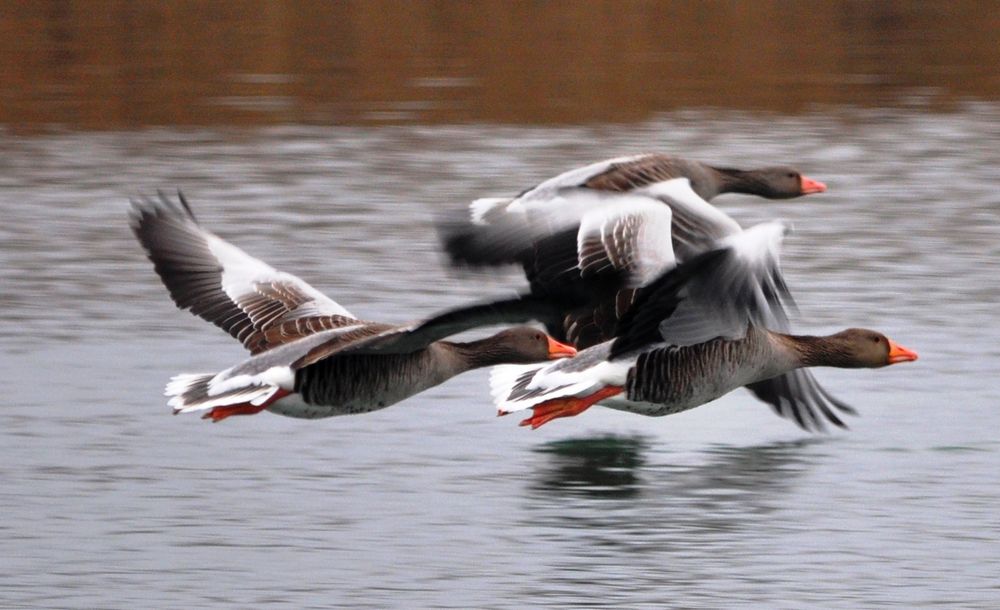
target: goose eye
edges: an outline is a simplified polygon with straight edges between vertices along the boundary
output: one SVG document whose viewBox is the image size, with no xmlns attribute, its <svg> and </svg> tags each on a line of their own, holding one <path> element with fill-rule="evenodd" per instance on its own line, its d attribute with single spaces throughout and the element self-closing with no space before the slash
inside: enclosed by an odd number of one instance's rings
<svg viewBox="0 0 1000 610">
<path fill-rule="evenodd" d="M 797 177 L 797 174 L 793 173 L 788 173 L 787 176 L 788 178 L 792 178 L 793 179 Z"/>
</svg>

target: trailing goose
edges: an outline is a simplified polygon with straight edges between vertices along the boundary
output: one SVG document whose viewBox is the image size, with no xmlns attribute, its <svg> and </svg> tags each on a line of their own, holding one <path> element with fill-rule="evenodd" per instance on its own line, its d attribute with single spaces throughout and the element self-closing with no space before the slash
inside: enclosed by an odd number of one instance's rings
<svg viewBox="0 0 1000 610">
<path fill-rule="evenodd" d="M 308 419 L 371 411 L 389 406 L 470 369 L 504 363 L 526 363 L 571 356 L 577 351 L 530 327 L 515 327 L 481 340 L 464 343 L 443 341 L 445 337 L 474 327 L 536 317 L 541 306 L 523 298 L 457 309 L 414 324 L 398 325 L 362 321 L 299 278 L 280 272 L 200 227 L 182 194 L 177 203 L 160 194 L 158 200 L 144 198 L 132 201 L 131 226 L 177 306 L 188 310 L 227 331 L 252 353 L 248 359 L 219 373 L 175 375 L 165 389 L 175 413 L 201 412 L 214 422 L 230 416 L 254 414 L 266 410 L 283 415 Z"/>
<path fill-rule="evenodd" d="M 534 413 L 521 424 L 536 428 L 556 418 L 577 415 L 594 404 L 651 416 L 669 415 L 701 405 L 744 385 L 777 378 L 783 381 L 770 387 L 775 394 L 769 398 L 781 414 L 792 417 L 806 429 L 823 429 L 823 418 L 841 427 L 843 422 L 828 404 L 847 412 L 850 408 L 830 398 L 819 386 L 796 374 L 804 367 L 876 368 L 917 359 L 917 354 L 871 330 L 852 328 L 826 337 L 794 335 L 772 329 L 785 323 L 781 301 L 788 297 L 777 269 L 777 252 L 785 230 L 781 223 L 765 223 L 723 240 L 718 247 L 683 263 L 640 290 L 634 306 L 624 315 L 615 339 L 580 351 L 575 357 L 548 365 L 504 366 L 495 368 L 491 376 L 492 393 L 500 414 L 531 408 Z"/>
<path fill-rule="evenodd" d="M 826 191 L 826 186 L 787 166 L 745 170 L 717 167 L 665 154 L 645 154 L 606 160 L 562 173 L 514 197 L 478 199 L 470 205 L 470 221 L 443 226 L 444 247 L 454 265 L 482 266 L 521 263 L 535 295 L 553 299 L 563 307 L 564 317 L 560 324 L 549 326 L 549 332 L 582 348 L 610 339 L 616 324 L 634 299 L 634 288 L 652 280 L 675 263 L 712 248 L 716 241 L 742 230 L 737 222 L 707 201 L 722 193 L 747 193 L 777 200 Z"/>
</svg>

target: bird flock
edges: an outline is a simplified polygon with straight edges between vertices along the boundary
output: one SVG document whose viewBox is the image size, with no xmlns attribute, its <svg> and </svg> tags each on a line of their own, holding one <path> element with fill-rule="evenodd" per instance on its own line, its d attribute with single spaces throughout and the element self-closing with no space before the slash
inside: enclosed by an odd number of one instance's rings
<svg viewBox="0 0 1000 610">
<path fill-rule="evenodd" d="M 495 267 L 515 265 L 523 268 L 527 284 L 520 296 L 468 304 L 410 324 L 389 324 L 361 319 L 299 278 L 273 268 L 200 226 L 182 192 L 132 199 L 130 225 L 176 305 L 224 329 L 250 352 L 248 358 L 218 373 L 180 374 L 168 381 L 165 394 L 174 413 L 198 413 L 212 421 L 264 411 L 297 418 L 312 419 L 380 410 L 474 368 L 492 367 L 489 391 L 498 413 L 527 412 L 520 425 L 536 428 L 558 418 L 577 416 L 594 405 L 650 416 L 664 416 L 703 405 L 741 386 L 806 430 L 821 431 L 829 424 L 846 428 L 842 415 L 856 412 L 818 384 L 810 367 L 876 368 L 917 359 L 917 354 L 873 330 L 851 328 L 828 336 L 792 335 L 788 315 L 796 309 L 778 261 L 787 226 L 777 220 L 745 228 L 709 201 L 720 194 L 741 192 L 776 200 L 820 193 L 827 187 L 787 166 L 737 170 L 663 154 L 644 154 L 606 160 L 559 174 L 513 197 L 477 199 L 469 207 L 467 216 L 443 219 L 438 229 L 441 246 L 453 266 L 488 272 Z M 448 338 L 479 326 L 510 326 L 487 338 L 459 343 Z"/>
</svg>

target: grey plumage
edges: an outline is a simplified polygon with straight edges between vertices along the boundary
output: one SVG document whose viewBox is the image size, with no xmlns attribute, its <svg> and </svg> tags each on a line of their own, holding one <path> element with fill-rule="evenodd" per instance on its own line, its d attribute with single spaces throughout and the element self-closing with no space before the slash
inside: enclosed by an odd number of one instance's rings
<svg viewBox="0 0 1000 610">
<path fill-rule="evenodd" d="M 520 297 L 457 308 L 411 324 L 397 325 L 362 321 L 297 277 L 274 269 L 200 227 L 182 194 L 176 202 L 160 193 L 158 199 L 142 198 L 132 201 L 132 228 L 176 304 L 229 332 L 252 353 L 248 359 L 215 375 L 178 375 L 166 386 L 174 412 L 205 411 L 214 421 L 235 414 L 250 414 L 265 408 L 295 417 L 320 417 L 372 410 L 388 406 L 471 368 L 507 362 L 534 362 L 571 353 L 565 345 L 556 350 L 543 333 L 527 326 L 511 329 L 482 340 L 468 343 L 448 343 L 443 338 L 484 325 L 518 323 L 552 314 L 552 305 L 532 297 Z"/>
</svg>

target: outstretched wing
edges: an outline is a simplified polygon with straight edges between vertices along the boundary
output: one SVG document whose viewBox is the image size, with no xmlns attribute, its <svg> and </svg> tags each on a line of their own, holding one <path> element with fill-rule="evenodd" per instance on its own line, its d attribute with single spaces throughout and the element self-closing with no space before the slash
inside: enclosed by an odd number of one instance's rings
<svg viewBox="0 0 1000 610">
<path fill-rule="evenodd" d="M 278 271 L 201 227 L 180 191 L 176 202 L 160 192 L 156 199 L 145 197 L 133 199 L 130 214 L 131 227 L 177 306 L 186 309 L 221 328 L 238 340 L 253 354 L 326 330 L 355 325 L 360 323 L 350 312 L 294 275 Z"/>
<path fill-rule="evenodd" d="M 558 316 L 559 312 L 550 301 L 528 295 L 458 307 L 414 323 L 394 326 L 384 325 L 379 326 L 376 333 L 371 333 L 366 336 L 352 335 L 348 341 L 331 335 L 331 341 L 313 346 L 292 364 L 293 368 L 300 368 L 330 357 L 343 354 L 396 354 L 411 353 L 427 347 L 434 342 L 465 331 L 484 326 L 521 323 L 536 320 L 544 322 Z"/>
</svg>

